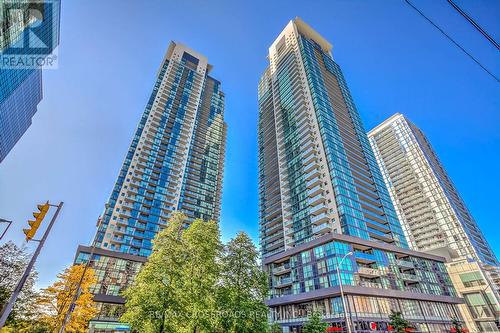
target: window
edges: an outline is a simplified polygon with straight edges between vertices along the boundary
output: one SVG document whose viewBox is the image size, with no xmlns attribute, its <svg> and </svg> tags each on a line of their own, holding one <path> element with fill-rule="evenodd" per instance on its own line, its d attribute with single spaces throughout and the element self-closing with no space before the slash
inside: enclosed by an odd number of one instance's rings
<svg viewBox="0 0 500 333">
<path fill-rule="evenodd" d="M 319 284 L 320 288 L 327 288 L 329 287 L 329 283 L 328 278 L 327 276 L 322 276 L 320 277 L 319 278 Z"/>
<path fill-rule="evenodd" d="M 302 262 L 303 264 L 305 263 L 309 263 L 311 260 L 311 252 L 309 251 L 304 251 L 306 252 L 302 252 L 301 255 Z"/>
<path fill-rule="evenodd" d="M 314 251 L 316 259 L 319 259 L 324 257 L 325 255 L 325 250 L 323 246 L 319 246 L 319 247 L 314 248 Z"/>
<path fill-rule="evenodd" d="M 325 274 L 327 272 L 326 263 L 324 260 L 319 262 L 318 261 L 317 266 L 318 274 Z"/>
<path fill-rule="evenodd" d="M 485 283 L 480 272 L 479 271 L 475 271 L 473 272 L 469 272 L 461 274 L 459 274 L 459 276 L 462 282 L 465 287 L 471 287 L 485 285 Z"/>
<path fill-rule="evenodd" d="M 312 265 L 306 265 L 304 266 L 303 267 L 303 274 L 305 279 L 313 277 L 313 272 Z"/>
<path fill-rule="evenodd" d="M 313 291 L 315 289 L 314 286 L 314 280 L 312 279 L 310 279 L 305 281 L 305 292 Z"/>
<path fill-rule="evenodd" d="M 465 297 L 466 303 L 468 304 L 474 318 L 481 318 L 490 317 L 493 315 L 491 312 L 486 300 L 481 293 L 473 293 L 471 294 L 464 295 Z"/>
</svg>

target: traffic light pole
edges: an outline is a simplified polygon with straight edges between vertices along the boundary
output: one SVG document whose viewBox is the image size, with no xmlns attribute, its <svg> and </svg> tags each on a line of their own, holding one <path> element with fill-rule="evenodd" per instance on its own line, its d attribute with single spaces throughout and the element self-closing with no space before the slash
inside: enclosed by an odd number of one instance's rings
<svg viewBox="0 0 500 333">
<path fill-rule="evenodd" d="M 0 329 L 2 329 L 13 307 L 15 302 L 25 283 L 32 269 L 53 225 L 56 220 L 59 213 L 63 205 L 63 202 L 60 202 L 58 206 L 50 205 L 57 208 L 43 236 L 39 242 L 38 246 L 25 270 L 24 274 L 19 281 L 10 298 L 9 301 L 4 308 L 2 314 L 0 318 Z"/>
<path fill-rule="evenodd" d="M 9 224 L 7 226 L 0 237 L 0 241 L 2 239 L 8 230 L 11 225 L 12 225 L 12 221 L 7 220 L 0 218 L 0 222 Z"/>
</svg>

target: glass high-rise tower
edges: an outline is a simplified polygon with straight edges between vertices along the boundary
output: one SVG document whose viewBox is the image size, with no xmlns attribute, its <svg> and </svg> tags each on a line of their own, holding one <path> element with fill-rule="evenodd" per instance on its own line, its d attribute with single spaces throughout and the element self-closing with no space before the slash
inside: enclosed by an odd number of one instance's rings
<svg viewBox="0 0 500 333">
<path fill-rule="evenodd" d="M 156 234 L 167 222 L 173 211 L 180 211 L 186 214 L 189 220 L 200 218 L 206 220 L 219 220 L 221 201 L 226 134 L 227 127 L 224 118 L 224 94 L 221 89 L 221 83 L 208 74 L 212 67 L 205 56 L 181 44 L 171 42 L 158 72 L 156 82 L 137 129 L 104 212 L 99 221 L 99 226 L 95 241 L 97 249 L 90 264 L 98 271 L 99 280 L 93 289 L 95 300 L 99 302 L 99 315 L 90 325 L 95 332 L 121 329 L 116 322 L 124 302 L 120 294 L 133 279 L 141 265 L 152 250 L 152 240 Z M 89 260 L 91 248 L 80 246 L 75 261 L 80 264 Z"/>
<path fill-rule="evenodd" d="M 387 330 L 391 310 L 400 311 L 422 331 L 435 332 L 447 329 L 451 319 L 459 316 L 455 304 L 459 302 L 444 265 L 444 258 L 409 250 L 406 240 L 361 121 L 340 68 L 333 60 L 331 52 L 332 45 L 298 17 L 288 24 L 269 49 L 269 65 L 259 83 L 259 147 L 260 237 L 265 270 L 268 274 L 271 292 L 268 304 L 271 308 L 272 320 L 280 323 L 285 330 L 296 332 L 312 311 L 319 311 L 332 326 L 345 327 L 345 312 L 356 330 L 370 330 L 370 322 L 374 322 L 378 330 Z M 337 267 L 346 295 L 346 308 L 341 300 Z"/>
<path fill-rule="evenodd" d="M 190 218 L 201 218 L 207 220 L 219 220 L 220 211 L 226 130 L 223 114 L 224 108 L 224 97 L 220 82 L 208 75 L 211 68 L 206 57 L 180 44 L 171 43 L 161 67 L 152 93 L 133 139 L 110 198 L 107 204 L 97 236 L 97 245 L 102 248 L 135 255 L 148 256 L 151 251 L 151 241 L 155 235 L 167 221 L 173 211 L 182 211 Z"/>
<path fill-rule="evenodd" d="M 31 56 L 49 55 L 59 43 L 60 0 L 33 1 L 35 2 L 13 0 L 0 3 L 0 57 L 2 61 L 0 68 L 0 163 L 5 158 L 32 123 L 32 118 L 37 111 L 37 106 L 42 99 L 42 69 L 36 66 L 4 66 L 4 62 L 11 63 L 8 58 L 14 55 L 12 59 L 17 61 L 16 54 L 18 52 L 25 56 Z M 34 48 L 26 47 L 35 37 L 38 43 L 45 42 L 42 52 L 39 44 Z M 35 15 L 35 9 L 41 16 Z"/>
<path fill-rule="evenodd" d="M 453 280 L 455 287 L 465 299 L 470 313 L 463 313 L 470 330 L 480 331 L 498 331 L 495 321 L 500 319 L 500 284 L 498 262 L 496 257 L 460 195 L 427 138 L 421 130 L 401 114 L 395 114 L 372 130 L 368 135 L 406 236 L 412 249 L 446 256 L 449 261 L 447 265 L 449 273 Z M 464 305 L 460 309 L 467 310 Z"/>
</svg>

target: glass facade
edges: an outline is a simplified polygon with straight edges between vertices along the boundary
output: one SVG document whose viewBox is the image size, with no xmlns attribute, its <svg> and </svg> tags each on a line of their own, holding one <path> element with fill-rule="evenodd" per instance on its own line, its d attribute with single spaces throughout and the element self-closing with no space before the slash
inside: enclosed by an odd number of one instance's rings
<svg viewBox="0 0 500 333">
<path fill-rule="evenodd" d="M 319 43 L 311 29 L 299 22 L 287 27 L 270 48 L 270 65 L 259 82 L 259 170 L 261 243 L 264 257 L 311 240 L 325 233 L 334 232 L 406 247 L 406 241 L 372 151 L 369 142 L 339 66 L 333 60 L 326 42 Z"/>
<path fill-rule="evenodd" d="M 98 229 L 95 240 L 96 248 L 91 264 L 96 271 L 98 282 L 93 288 L 94 298 L 98 304 L 99 314 L 91 321 L 89 331 L 97 333 L 123 331 L 128 329 L 127 325 L 118 322 L 123 310 L 124 299 L 121 294 L 131 283 L 151 252 L 153 238 L 166 224 L 173 211 L 180 211 L 186 214 L 188 223 L 194 219 L 219 220 L 220 214 L 226 133 L 227 127 L 224 121 L 224 94 L 221 89 L 221 83 L 209 75 L 211 68 L 206 57 L 183 45 L 172 42 L 160 67 L 154 87 L 131 144 L 104 212 L 98 222 Z M 80 247 L 74 263 L 88 262 L 90 255 L 90 248 Z"/>
<path fill-rule="evenodd" d="M 116 296 L 120 296 L 127 286 L 131 283 L 145 261 L 140 257 L 135 259 L 136 261 L 130 259 L 130 257 L 120 257 L 114 256 L 113 251 L 107 252 L 98 252 L 93 255 L 91 263 L 91 266 L 95 271 L 97 282 L 90 290 L 94 294 Z M 90 257 L 90 248 L 80 247 L 77 256 L 75 260 L 75 264 L 86 264 Z"/>
<path fill-rule="evenodd" d="M 42 71 L 39 69 L 31 71 L 30 75 L 7 97 L 0 104 L 0 163 L 22 136 L 27 129 L 31 124 L 32 118 L 36 112 L 38 103 L 42 100 Z"/>
<path fill-rule="evenodd" d="M 461 279 L 454 278 L 454 285 L 468 305 L 460 307 L 469 329 L 485 331 L 482 326 L 488 322 L 493 323 L 493 318 L 500 319 L 500 313 L 495 310 L 500 300 L 500 288 L 498 260 L 446 172 L 429 142 L 422 131 L 401 114 L 397 113 L 369 132 L 369 138 L 404 230 L 412 249 L 442 254 L 451 261 L 447 264 L 450 275 L 456 275 L 457 269 L 461 267 Z M 489 307 L 482 292 L 472 297 L 468 288 L 479 288 L 490 290 L 493 307 Z M 464 269 L 469 267 L 470 271 Z"/>
<path fill-rule="evenodd" d="M 90 332 L 111 332 L 128 330 L 128 326 L 124 324 L 119 324 L 118 321 L 124 310 L 124 300 L 121 295 L 124 290 L 132 283 L 136 275 L 146 260 L 144 257 L 129 255 L 107 250 L 99 249 L 95 248 L 89 265 L 94 269 L 97 282 L 91 289 L 98 309 L 98 313 L 94 319 L 90 322 L 89 329 Z M 92 251 L 91 247 L 79 246 L 74 263 L 77 264 L 85 264 L 89 261 Z"/>
<path fill-rule="evenodd" d="M 398 299 L 383 297 L 377 297 L 353 295 L 348 295 L 346 299 L 347 305 L 350 309 L 350 322 L 354 332 L 368 332 L 372 331 L 389 332 L 388 323 L 381 318 L 387 318 L 393 310 L 401 312 L 405 318 L 414 324 L 417 332 L 449 332 L 449 325 L 445 324 L 449 319 L 457 316 L 455 307 L 447 303 Z M 285 324 L 285 332 L 300 332 L 301 325 L 307 318 L 308 314 L 314 311 L 321 313 L 331 327 L 336 327 L 343 331 L 346 329 L 342 302 L 340 297 L 325 299 L 281 306 L 275 308 L 271 314 L 273 321 Z M 376 331 L 371 328 L 371 323 L 376 323 Z"/>
<path fill-rule="evenodd" d="M 2 17 L 0 25 L 0 56 L 20 53 L 24 55 L 40 54 L 40 47 L 26 47 L 29 43 L 33 31 L 40 40 L 50 40 L 42 54 L 49 55 L 59 43 L 60 0 L 49 0 L 47 1 L 39 1 L 31 3 L 27 1 L 9 1 L 0 3 L 0 13 Z M 22 68 L 16 69 L 0 66 L 0 162 L 4 159 L 31 124 L 31 120 L 37 110 L 37 106 L 42 98 L 42 81 L 40 68 Z M 43 20 L 31 13 L 33 8 L 41 13 Z"/>
<path fill-rule="evenodd" d="M 456 260 L 447 264 L 447 268 L 453 283 L 460 296 L 464 298 L 466 304 L 461 304 L 460 308 L 468 328 L 474 331 L 485 332 L 498 332 L 499 328 L 497 325 L 500 318 L 500 303 L 498 297 L 499 283 L 494 277 L 498 276 L 498 271 L 484 265 L 476 261 L 460 260 Z"/>
<path fill-rule="evenodd" d="M 458 256 L 479 260 L 489 265 L 498 266 L 498 261 L 466 206 L 424 134 L 413 124 L 402 115 L 396 114 L 370 132 L 370 141 L 375 152 L 400 220 L 405 229 L 405 233 L 413 249 L 424 251 L 446 248 L 454 250 Z"/>
<path fill-rule="evenodd" d="M 207 75 L 211 67 L 205 57 L 182 45 L 172 43 L 160 68 L 154 88 L 133 139 L 114 188 L 103 215 L 96 238 L 97 246 L 109 250 L 147 257 L 152 251 L 152 240 L 156 234 L 166 223 L 172 212 L 178 210 L 183 212 L 191 219 L 197 218 L 218 220 L 220 215 L 223 168 L 225 149 L 226 125 L 223 118 L 224 106 L 224 97 L 220 82 Z"/>
<path fill-rule="evenodd" d="M 410 320 L 421 332 L 442 332 L 450 327 L 452 318 L 461 318 L 457 305 L 462 302 L 457 293 L 447 272 L 443 258 L 424 254 L 392 246 L 341 235 L 326 235 L 312 241 L 309 245 L 288 250 L 265 259 L 264 264 L 268 277 L 271 290 L 268 304 L 271 309 L 271 319 L 281 324 L 286 331 L 299 332 L 302 324 L 313 310 L 321 312 L 325 321 L 336 327 L 345 328 L 345 312 L 349 313 L 352 323 L 357 330 L 367 329 L 370 322 L 377 322 L 377 331 L 386 331 L 391 311 L 401 311 L 406 319 Z M 340 298 L 339 275 L 346 296 L 348 310 L 344 309 Z"/>
<path fill-rule="evenodd" d="M 449 329 L 452 318 L 460 318 L 457 305 L 462 300 L 458 298 L 444 264 L 444 258 L 410 251 L 378 164 L 340 68 L 333 60 L 329 43 L 303 21 L 297 18 L 288 24 L 269 49 L 270 64 L 259 81 L 259 116 L 258 131 L 259 153 L 260 237 L 265 269 L 269 277 L 270 294 L 267 303 L 271 309 L 272 319 L 280 324 L 285 332 L 300 332 L 302 323 L 313 310 L 319 310 L 323 315 L 323 319 L 335 326 L 345 327 L 343 316 L 348 311 L 357 330 L 369 330 L 369 322 L 377 322 L 377 331 L 387 331 L 390 310 L 401 310 L 408 319 L 414 321 L 422 332 L 440 332 Z M 340 281 L 343 286 L 348 302 L 349 309 L 344 309 L 340 300 Z"/>
<path fill-rule="evenodd" d="M 296 294 L 338 286 L 337 265 L 347 253 L 352 252 L 353 256 L 348 256 L 339 267 L 342 285 L 395 290 L 437 295 L 442 295 L 456 297 L 456 293 L 446 270 L 444 263 L 426 258 L 412 256 L 406 253 L 398 253 L 371 247 L 361 244 L 354 244 L 343 241 L 331 241 L 291 256 L 278 263 L 272 263 L 269 268 L 272 289 L 271 298 L 279 297 Z"/>
</svg>

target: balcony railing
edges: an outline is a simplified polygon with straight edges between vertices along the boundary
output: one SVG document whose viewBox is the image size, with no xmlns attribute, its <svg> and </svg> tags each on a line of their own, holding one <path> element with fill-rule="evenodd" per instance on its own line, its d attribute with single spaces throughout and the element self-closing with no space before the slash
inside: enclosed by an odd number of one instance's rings
<svg viewBox="0 0 500 333">
<path fill-rule="evenodd" d="M 287 264 L 285 265 L 284 265 L 277 267 L 273 269 L 273 273 L 274 275 L 278 275 L 283 274 L 290 271 L 290 266 L 291 265 Z"/>
<path fill-rule="evenodd" d="M 358 286 L 372 288 L 377 288 L 381 289 L 383 288 L 382 284 L 374 282 L 363 281 L 359 281 L 357 284 Z"/>
<path fill-rule="evenodd" d="M 358 271 L 357 272 L 361 275 L 369 276 L 374 277 L 379 277 L 380 275 L 380 274 L 379 270 L 371 268 L 365 267 L 358 267 Z"/>
<path fill-rule="evenodd" d="M 416 275 L 412 274 L 405 273 L 401 273 L 401 278 L 404 280 L 414 282 L 418 282 L 420 281 L 420 277 Z"/>
<path fill-rule="evenodd" d="M 311 222 L 314 224 L 326 221 L 328 220 L 328 217 L 326 213 L 322 213 L 318 215 L 311 218 Z"/>
<path fill-rule="evenodd" d="M 414 264 L 412 262 L 404 260 L 396 260 L 396 264 L 399 266 L 406 268 L 411 269 L 415 268 Z"/>
<path fill-rule="evenodd" d="M 292 284 L 292 279 L 289 277 L 285 278 L 282 278 L 277 280 L 276 283 L 276 287 L 283 287 Z"/>
</svg>

